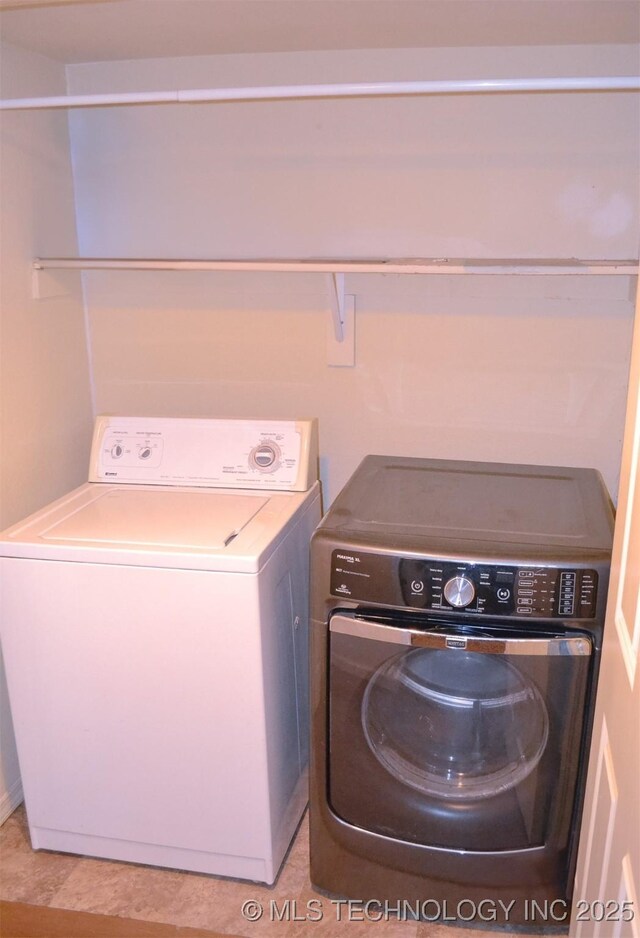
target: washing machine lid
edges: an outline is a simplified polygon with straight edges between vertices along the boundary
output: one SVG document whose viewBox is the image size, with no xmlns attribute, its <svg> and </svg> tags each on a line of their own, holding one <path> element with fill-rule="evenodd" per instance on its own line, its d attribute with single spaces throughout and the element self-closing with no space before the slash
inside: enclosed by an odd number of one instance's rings
<svg viewBox="0 0 640 938">
<path fill-rule="evenodd" d="M 302 511 L 320 496 L 318 482 L 307 492 L 266 493 L 262 491 L 188 488 L 92 483 L 87 483 L 4 532 L 0 538 L 0 556 L 63 561 L 106 563 L 254 573 L 260 569 Z"/>
<path fill-rule="evenodd" d="M 243 494 L 195 491 L 175 489 L 158 491 L 118 486 L 100 486 L 91 499 L 79 509 L 74 509 L 41 532 L 42 540 L 60 543 L 70 542 L 110 546 L 123 545 L 158 548 L 223 550 L 267 503 L 268 498 Z"/>
<path fill-rule="evenodd" d="M 567 552 L 611 552 L 613 513 L 599 473 L 591 469 L 379 456 L 367 456 L 331 508 L 328 525 L 356 538 L 362 536 L 387 548 L 412 541 L 420 551 L 467 554 L 474 545 L 486 552 L 504 550 L 504 545 L 518 545 L 533 555 L 536 551 Z"/>
</svg>

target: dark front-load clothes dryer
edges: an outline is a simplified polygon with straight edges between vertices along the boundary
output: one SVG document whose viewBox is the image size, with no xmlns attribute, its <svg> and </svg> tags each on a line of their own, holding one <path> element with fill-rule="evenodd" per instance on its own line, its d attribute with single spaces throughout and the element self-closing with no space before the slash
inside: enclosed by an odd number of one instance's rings
<svg viewBox="0 0 640 938">
<path fill-rule="evenodd" d="M 367 902 L 380 901 L 388 911 L 431 919 L 456 919 L 546 927 L 568 923 L 608 581 L 613 522 L 612 508 L 598 473 L 593 470 L 367 456 L 320 524 L 312 541 L 312 680 L 311 877 L 319 890 Z"/>
</svg>

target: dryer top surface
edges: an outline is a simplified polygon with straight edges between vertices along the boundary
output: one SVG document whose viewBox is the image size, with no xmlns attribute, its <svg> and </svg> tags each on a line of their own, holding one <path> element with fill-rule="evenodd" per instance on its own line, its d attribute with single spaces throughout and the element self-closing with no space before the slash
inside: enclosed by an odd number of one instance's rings
<svg viewBox="0 0 640 938">
<path fill-rule="evenodd" d="M 607 494 L 599 474 L 591 469 L 378 456 L 366 456 L 330 509 L 322 527 L 339 531 L 341 536 L 363 537 L 385 549 L 393 548 L 395 540 L 403 548 L 450 553 L 470 553 L 473 544 L 500 552 L 503 545 L 522 545 L 530 551 L 555 549 L 565 557 L 567 551 L 611 551 L 613 515 Z"/>
</svg>

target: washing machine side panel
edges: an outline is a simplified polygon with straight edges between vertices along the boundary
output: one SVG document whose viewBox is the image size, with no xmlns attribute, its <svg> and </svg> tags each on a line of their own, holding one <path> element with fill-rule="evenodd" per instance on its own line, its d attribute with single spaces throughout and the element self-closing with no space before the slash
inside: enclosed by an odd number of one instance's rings
<svg viewBox="0 0 640 938">
<path fill-rule="evenodd" d="M 320 499 L 318 495 L 298 518 L 295 526 L 279 545 L 263 570 L 260 581 L 260 613 L 264 684 L 264 703 L 269 781 L 271 827 L 273 831 L 275 874 L 284 856 L 308 801 L 309 723 L 308 645 L 309 641 L 309 542 L 313 531 L 320 519 Z"/>
<path fill-rule="evenodd" d="M 258 877 L 255 869 L 267 870 L 272 855 L 259 619 L 258 576 L 3 558 L 0 562 L 2 594 L 2 637 L 33 846 L 75 850 L 68 833 L 106 841 L 134 844 L 134 860 L 186 867 L 185 852 L 219 854 L 231 874 Z M 249 858 L 244 875 L 230 861 L 234 858 Z M 39 831 L 46 832 L 46 843 L 39 844 Z"/>
</svg>

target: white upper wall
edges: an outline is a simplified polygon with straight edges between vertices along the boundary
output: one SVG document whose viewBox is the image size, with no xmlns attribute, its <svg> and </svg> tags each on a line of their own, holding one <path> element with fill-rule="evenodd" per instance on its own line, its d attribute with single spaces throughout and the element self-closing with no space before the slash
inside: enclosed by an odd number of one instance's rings
<svg viewBox="0 0 640 938">
<path fill-rule="evenodd" d="M 637 174 L 638 95 L 594 93 L 423 97 L 163 106 L 72 112 L 80 243 L 84 254 L 172 256 L 480 256 L 635 257 L 638 249 Z M 243 55 L 75 65 L 68 69 L 70 93 L 370 80 L 505 77 L 632 73 L 637 64 L 637 46 L 421 50 Z"/>
</svg>

